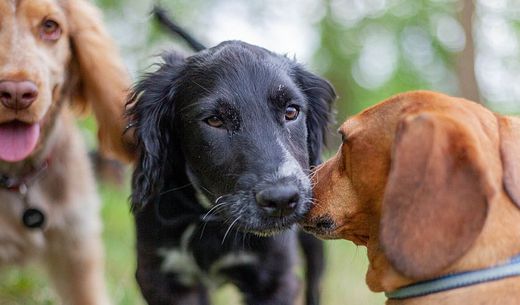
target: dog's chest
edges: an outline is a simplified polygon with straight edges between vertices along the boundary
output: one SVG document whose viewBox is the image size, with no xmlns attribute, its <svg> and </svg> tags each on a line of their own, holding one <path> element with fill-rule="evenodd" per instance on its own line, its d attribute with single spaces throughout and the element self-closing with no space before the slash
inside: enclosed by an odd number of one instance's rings
<svg viewBox="0 0 520 305">
<path fill-rule="evenodd" d="M 25 205 L 19 194 L 10 191 L 0 190 L 0 265 L 9 264 L 19 264 L 23 263 L 30 257 L 35 256 L 34 254 L 42 252 L 45 246 L 45 238 L 44 233 L 40 230 L 30 230 L 23 226 L 22 221 L 22 215 L 25 209 Z M 46 203 L 40 203 L 39 206 L 46 206 Z"/>
<path fill-rule="evenodd" d="M 173 273 L 181 284 L 188 286 L 192 286 L 198 283 L 202 283 L 209 287 L 217 287 L 224 283 L 228 280 L 224 272 L 232 268 L 255 265 L 260 262 L 258 255 L 245 249 L 222 252 L 209 245 L 206 249 L 198 247 L 194 248 L 190 246 L 197 238 L 196 234 L 198 233 L 196 224 L 192 224 L 186 228 L 181 237 L 179 245 L 174 247 L 162 247 L 157 250 L 157 254 L 161 259 L 161 271 L 167 273 Z"/>
<path fill-rule="evenodd" d="M 52 242 L 63 242 L 51 240 L 48 236 L 62 236 L 66 235 L 75 236 L 81 236 L 88 232 L 100 232 L 100 224 L 97 216 L 99 207 L 99 201 L 97 195 L 78 191 L 76 201 L 70 203 L 62 196 L 56 196 L 40 183 L 36 183 L 30 187 L 27 193 L 27 199 L 23 199 L 22 195 L 16 192 L 0 189 L 0 265 L 23 264 L 44 254 Z M 43 212 L 45 216 L 45 222 L 42 228 L 28 228 L 23 224 L 22 217 L 27 208 L 35 208 Z M 54 233 L 58 231 L 66 233 L 61 235 Z"/>
</svg>

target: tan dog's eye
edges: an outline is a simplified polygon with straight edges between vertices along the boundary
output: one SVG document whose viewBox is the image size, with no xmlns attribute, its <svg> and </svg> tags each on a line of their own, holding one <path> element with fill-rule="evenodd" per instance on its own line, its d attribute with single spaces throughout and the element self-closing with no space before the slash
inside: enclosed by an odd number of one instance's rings
<svg viewBox="0 0 520 305">
<path fill-rule="evenodd" d="M 286 108 L 285 113 L 285 120 L 290 121 L 296 120 L 299 114 L 299 107 L 295 105 L 290 105 Z"/>
<path fill-rule="evenodd" d="M 61 29 L 59 25 L 56 21 L 49 19 L 45 19 L 40 26 L 40 35 L 43 40 L 51 41 L 55 41 L 59 39 L 61 36 Z"/>
</svg>

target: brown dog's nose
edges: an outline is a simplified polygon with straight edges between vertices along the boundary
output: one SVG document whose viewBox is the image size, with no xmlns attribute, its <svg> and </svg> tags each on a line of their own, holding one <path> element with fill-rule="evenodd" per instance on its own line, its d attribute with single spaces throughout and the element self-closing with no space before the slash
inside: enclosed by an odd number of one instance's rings
<svg viewBox="0 0 520 305">
<path fill-rule="evenodd" d="M 295 209 L 300 198 L 298 190 L 295 186 L 273 186 L 265 189 L 261 191 L 256 194 L 256 198 L 257 204 L 269 214 L 272 216 L 286 216 L 292 213 Z"/>
<path fill-rule="evenodd" d="M 38 95 L 38 90 L 37 85 L 30 81 L 0 81 L 0 102 L 6 107 L 15 110 L 20 110 L 28 108 L 35 100 Z"/>
<path fill-rule="evenodd" d="M 327 217 L 322 217 L 316 221 L 316 228 L 325 231 L 334 229 L 335 225 L 335 223 L 331 218 Z"/>
</svg>

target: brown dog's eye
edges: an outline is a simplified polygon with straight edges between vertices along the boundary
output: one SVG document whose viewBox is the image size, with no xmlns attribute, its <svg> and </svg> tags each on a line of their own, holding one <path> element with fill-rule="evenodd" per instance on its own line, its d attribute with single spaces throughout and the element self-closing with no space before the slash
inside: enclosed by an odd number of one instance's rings
<svg viewBox="0 0 520 305">
<path fill-rule="evenodd" d="M 299 109 L 297 106 L 293 105 L 290 105 L 286 108 L 285 113 L 285 120 L 290 121 L 296 120 L 299 114 Z"/>
<path fill-rule="evenodd" d="M 42 39 L 45 40 L 51 41 L 55 41 L 59 39 L 61 35 L 61 29 L 59 25 L 56 21 L 49 19 L 45 19 L 40 26 L 40 34 Z"/>
<path fill-rule="evenodd" d="M 218 116 L 213 116 L 206 119 L 205 122 L 212 127 L 218 128 L 222 127 L 224 123 L 223 122 Z"/>
<path fill-rule="evenodd" d="M 337 131 L 339 132 L 338 133 L 340 134 L 342 142 L 343 143 L 345 144 L 346 143 L 349 141 L 348 137 L 341 129 Z"/>
</svg>

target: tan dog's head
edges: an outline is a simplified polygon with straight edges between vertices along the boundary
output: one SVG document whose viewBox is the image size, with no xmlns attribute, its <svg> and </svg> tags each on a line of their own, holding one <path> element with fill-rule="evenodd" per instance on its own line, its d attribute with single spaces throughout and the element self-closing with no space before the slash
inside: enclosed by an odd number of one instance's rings
<svg viewBox="0 0 520 305">
<path fill-rule="evenodd" d="M 100 141 L 103 149 L 123 156 L 127 154 L 121 140 L 125 91 L 129 84 L 129 78 L 121 63 L 113 44 L 102 25 L 99 13 L 90 3 L 84 0 L 8 0 L 0 2 L 0 43 L 2 50 L 0 54 L 0 161 L 17 162 L 34 156 L 44 146 L 62 103 L 71 103 L 76 107 L 83 109 L 92 107 L 98 120 Z"/>
<path fill-rule="evenodd" d="M 507 139 L 514 139 L 516 132 L 520 142 L 520 128 L 511 128 L 512 122 L 504 117 L 500 118 L 476 103 L 431 92 L 413 92 L 397 96 L 379 104 L 347 120 L 339 129 L 344 140 L 337 154 L 317 169 L 315 177 L 315 204 L 303 224 L 306 229 L 323 238 L 339 238 L 351 240 L 359 245 L 367 245 L 370 259 L 380 255 L 400 274 L 409 279 L 423 279 L 439 274 L 467 253 L 483 230 L 491 205 L 504 193 L 502 183 L 513 202 L 520 203 L 519 188 L 514 186 L 520 179 L 519 164 L 510 159 L 520 156 L 520 145 Z"/>
</svg>

